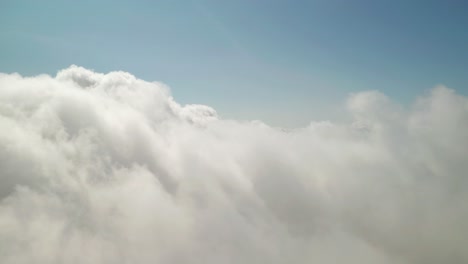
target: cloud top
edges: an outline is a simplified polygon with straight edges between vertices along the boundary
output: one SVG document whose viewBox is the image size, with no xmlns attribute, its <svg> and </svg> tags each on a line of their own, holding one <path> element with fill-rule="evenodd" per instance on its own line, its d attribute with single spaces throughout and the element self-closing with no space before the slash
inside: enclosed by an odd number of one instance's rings
<svg viewBox="0 0 468 264">
<path fill-rule="evenodd" d="M 308 127 L 286 131 L 270 127 L 262 123 L 220 119 L 213 108 L 201 105 L 182 106 L 173 100 L 167 87 L 161 84 L 143 81 L 126 72 L 98 73 L 73 65 L 54 76 L 23 77 L 17 74 L 0 74 L 0 263 L 332 263 L 467 263 L 468 257 L 465 248 L 468 241 L 468 159 L 468 98 L 444 87 L 436 87 L 429 94 L 423 95 L 407 110 L 376 90 L 352 95 L 347 103 L 352 122 L 313 122 Z"/>
</svg>

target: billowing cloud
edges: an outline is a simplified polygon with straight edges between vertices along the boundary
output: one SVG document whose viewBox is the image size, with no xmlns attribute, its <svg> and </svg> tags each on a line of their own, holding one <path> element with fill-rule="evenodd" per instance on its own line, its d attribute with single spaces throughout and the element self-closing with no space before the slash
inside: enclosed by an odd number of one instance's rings
<svg viewBox="0 0 468 264">
<path fill-rule="evenodd" d="M 260 122 L 243 122 L 220 119 L 211 107 L 199 105 L 182 106 L 175 102 L 164 85 L 140 80 L 126 72 L 97 73 L 73 65 L 54 76 L 23 77 L 17 74 L 0 74 L 0 263 L 251 263 L 399 263 L 403 264 L 468 263 L 468 112 L 468 99 L 445 87 L 434 88 L 428 95 L 422 95 L 409 109 L 399 106 L 383 94 L 373 91 L 353 94 L 347 102 L 352 121 L 339 123 L 323 122 L 311 123 L 308 127 L 286 131 L 270 127 Z"/>
</svg>

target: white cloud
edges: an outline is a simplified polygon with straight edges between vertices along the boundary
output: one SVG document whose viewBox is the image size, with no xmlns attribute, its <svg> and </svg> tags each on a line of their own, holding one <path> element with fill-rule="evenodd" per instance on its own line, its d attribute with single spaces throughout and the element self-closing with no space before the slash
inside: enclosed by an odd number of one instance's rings
<svg viewBox="0 0 468 264">
<path fill-rule="evenodd" d="M 125 72 L 102 74 L 74 66 L 59 72 L 55 78 L 45 75 L 27 78 L 14 74 L 0 74 L 0 263 L 355 263 L 467 263 L 468 223 L 468 98 L 440 86 L 418 99 L 410 109 L 404 109 L 379 92 L 364 92 L 350 96 L 348 108 L 354 119 L 351 123 L 318 122 L 301 129 L 282 131 L 258 122 L 243 122 L 219 119 L 212 107 L 197 105 L 181 106 L 173 100 L 168 89 L 163 84 L 144 82 Z"/>
</svg>

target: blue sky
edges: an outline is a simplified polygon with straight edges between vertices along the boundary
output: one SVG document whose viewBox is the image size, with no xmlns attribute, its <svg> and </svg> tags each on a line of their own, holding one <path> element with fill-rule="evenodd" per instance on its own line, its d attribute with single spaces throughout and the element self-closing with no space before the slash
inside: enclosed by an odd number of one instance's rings
<svg viewBox="0 0 468 264">
<path fill-rule="evenodd" d="M 250 0 L 223 1 L 219 0 L 141 1 L 40 1 L 6 0 L 0 2 L 0 71 L 33 75 L 41 73 L 55 74 L 58 70 L 74 64 L 99 71 L 124 70 L 146 80 L 162 81 L 170 86 L 176 100 L 181 103 L 197 103 L 211 105 L 224 117 L 240 119 L 261 119 L 270 124 L 284 126 L 304 126 L 312 120 L 333 119 L 340 115 L 342 103 L 350 93 L 365 90 L 376 89 L 405 104 L 439 84 L 443 84 L 463 94 L 468 94 L 468 3 L 464 1 L 382 1 L 360 0 L 351 1 L 325 0 L 308 1 Z"/>
</svg>

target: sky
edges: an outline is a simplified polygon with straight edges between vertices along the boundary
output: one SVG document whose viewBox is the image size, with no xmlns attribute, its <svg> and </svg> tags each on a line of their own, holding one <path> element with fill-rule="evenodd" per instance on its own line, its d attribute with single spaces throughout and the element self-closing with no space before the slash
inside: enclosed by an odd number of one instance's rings
<svg viewBox="0 0 468 264">
<path fill-rule="evenodd" d="M 5 0 L 0 2 L 0 72 L 17 72 L 26 76 L 44 73 L 54 75 L 60 70 L 73 64 L 101 72 L 123 70 L 145 80 L 162 82 L 169 86 L 177 101 L 184 104 L 198 103 L 213 106 L 222 117 L 247 120 L 258 119 L 275 126 L 296 127 L 304 126 L 314 120 L 339 118 L 344 110 L 340 107 L 350 94 L 367 90 L 379 90 L 404 105 L 441 83 L 465 95 L 468 91 L 468 30 L 468 4 L 464 1 L 380 1 L 358 0 L 354 1 L 322 0 L 298 1 L 260 0 L 217 1 L 213 0 L 149 1 L 45 1 Z"/>
</svg>

